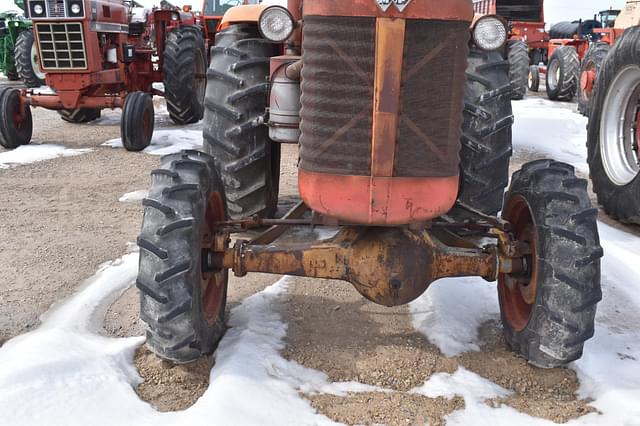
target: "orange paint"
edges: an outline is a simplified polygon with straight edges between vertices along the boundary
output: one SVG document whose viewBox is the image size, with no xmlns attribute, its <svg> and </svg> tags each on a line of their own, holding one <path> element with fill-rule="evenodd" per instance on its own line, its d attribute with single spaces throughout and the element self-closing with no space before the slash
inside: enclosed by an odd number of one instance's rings
<svg viewBox="0 0 640 426">
<path fill-rule="evenodd" d="M 336 175 L 311 172 L 299 169 L 299 188 L 301 196 L 307 206 L 318 213 L 347 222 L 370 225 L 402 225 L 427 221 L 441 216 L 449 211 L 456 201 L 459 185 L 459 176 L 439 178 L 401 178 Z"/>
</svg>

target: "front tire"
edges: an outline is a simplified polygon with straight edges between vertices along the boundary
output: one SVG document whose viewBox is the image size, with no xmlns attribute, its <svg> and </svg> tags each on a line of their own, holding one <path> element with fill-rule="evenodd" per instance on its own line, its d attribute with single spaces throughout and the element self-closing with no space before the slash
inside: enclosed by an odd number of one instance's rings
<svg viewBox="0 0 640 426">
<path fill-rule="evenodd" d="M 527 81 L 529 65 L 530 62 L 528 46 L 525 42 L 518 40 L 510 40 L 508 46 L 508 58 L 510 67 L 509 72 L 510 79 L 513 92 L 512 93 L 511 99 L 516 100 L 523 100 L 527 91 Z"/>
<path fill-rule="evenodd" d="M 528 89 L 533 92 L 537 92 L 539 91 L 540 79 L 540 75 L 539 66 L 537 65 L 533 65 L 529 67 L 528 85 Z"/>
<path fill-rule="evenodd" d="M 126 150 L 136 152 L 141 151 L 150 145 L 153 133 L 155 120 L 154 108 L 151 94 L 138 91 L 127 94 L 124 104 L 121 119 L 121 139 Z"/>
<path fill-rule="evenodd" d="M 499 211 L 502 205 L 502 198 L 509 179 L 509 164 L 512 153 L 512 131 L 513 117 L 511 103 L 511 84 L 509 78 L 509 64 L 499 53 L 482 51 L 478 49 L 472 49 L 469 55 L 465 93 L 465 101 L 461 159 L 461 184 L 458 200 L 484 213 L 494 215 Z M 466 213 L 454 208 L 451 215 L 462 220 Z"/>
<path fill-rule="evenodd" d="M 177 124 L 184 125 L 198 122 L 204 117 L 204 100 L 206 85 L 206 78 L 205 74 L 207 68 L 205 47 L 202 32 L 199 28 L 192 26 L 183 26 L 172 31 L 167 37 L 164 55 L 163 72 L 166 103 L 170 118 Z"/>
<path fill-rule="evenodd" d="M 280 167 L 280 145 L 269 139 L 267 127 L 262 123 L 267 107 L 268 82 L 270 57 L 276 54 L 274 45 L 263 39 L 254 25 L 242 24 L 228 27 L 216 35 L 216 44 L 212 51 L 205 104 L 204 146 L 207 153 L 215 158 L 225 188 L 230 218 L 237 219 L 253 216 L 272 217 L 277 209 Z"/>
<path fill-rule="evenodd" d="M 581 114 L 588 117 L 591 113 L 592 109 L 592 103 L 593 95 L 597 81 L 597 77 L 606 58 L 610 49 L 610 45 L 606 43 L 598 42 L 590 47 L 582 62 L 580 72 L 580 81 L 578 93 L 578 109 Z"/>
<path fill-rule="evenodd" d="M 563 367 L 582 356 L 584 342 L 593 336 L 596 306 L 602 297 L 600 282 L 600 259 L 603 255 L 597 228 L 597 209 L 592 207 L 587 190 L 587 181 L 576 178 L 573 166 L 549 160 L 542 160 L 527 164 L 513 176 L 511 187 L 506 195 L 502 217 L 511 224 L 513 235 L 517 241 L 528 243 L 531 248 L 527 271 L 517 275 L 499 275 L 498 290 L 505 337 L 511 348 L 536 366 L 546 368 Z"/>
<path fill-rule="evenodd" d="M 614 46 L 602 66 L 597 82 L 593 100 L 593 106 L 588 126 L 588 159 L 593 186 L 599 202 L 607 213 L 615 219 L 625 222 L 640 224 L 640 48 L 640 27 L 635 27 L 627 30 Z"/>
<path fill-rule="evenodd" d="M 37 51 L 33 31 L 30 29 L 20 33 L 16 40 L 15 51 L 15 57 L 17 73 L 27 87 L 39 87 L 45 85 L 45 74 L 41 71 L 37 55 Z"/>
<path fill-rule="evenodd" d="M 206 154 L 196 151 L 186 151 L 163 157 L 160 168 L 152 173 L 152 186 L 148 198 L 142 202 L 145 208 L 142 231 L 137 243 L 140 247 L 140 264 L 137 285 L 140 291 L 141 303 L 140 317 L 147 327 L 147 344 L 152 351 L 163 359 L 179 363 L 191 362 L 204 355 L 212 353 L 225 332 L 225 312 L 228 275 L 226 269 L 208 273 L 203 272 L 203 249 L 213 248 L 215 233 L 212 223 L 227 219 L 223 186 L 216 172 L 214 160 Z"/>
<path fill-rule="evenodd" d="M 26 145 L 30 143 L 32 136 L 33 125 L 31 111 L 29 106 L 23 103 L 21 108 L 20 94 L 20 90 L 12 88 L 0 88 L 0 145 L 8 149 L 14 149 L 21 145 Z"/>
<path fill-rule="evenodd" d="M 547 68 L 546 81 L 546 87 L 548 98 L 555 101 L 572 101 L 577 93 L 579 76 L 580 60 L 577 52 L 575 48 L 570 46 L 561 46 L 556 49 L 551 57 Z"/>
</svg>

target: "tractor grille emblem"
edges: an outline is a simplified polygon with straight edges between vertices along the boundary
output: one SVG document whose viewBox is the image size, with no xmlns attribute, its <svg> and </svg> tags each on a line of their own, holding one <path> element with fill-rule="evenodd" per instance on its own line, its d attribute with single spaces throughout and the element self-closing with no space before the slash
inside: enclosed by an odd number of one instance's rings
<svg viewBox="0 0 640 426">
<path fill-rule="evenodd" d="M 411 1 L 412 0 L 376 0 L 376 1 L 381 9 L 385 12 L 387 11 L 392 4 L 395 4 L 396 8 L 401 12 L 404 10 Z"/>
</svg>

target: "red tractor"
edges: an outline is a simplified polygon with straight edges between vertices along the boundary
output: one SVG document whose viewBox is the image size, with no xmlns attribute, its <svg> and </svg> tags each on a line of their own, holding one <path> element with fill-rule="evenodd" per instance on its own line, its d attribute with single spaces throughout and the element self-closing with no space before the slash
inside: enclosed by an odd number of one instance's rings
<svg viewBox="0 0 640 426">
<path fill-rule="evenodd" d="M 202 118 L 204 111 L 203 105 L 206 83 L 207 54 L 202 31 L 192 13 L 184 12 L 163 1 L 162 8 L 140 14 L 135 14 L 137 3 L 118 0 L 28 0 L 26 9 L 32 21 L 40 67 L 46 75 L 46 84 L 52 89 L 53 93 L 44 93 L 37 90 L 7 88 L 0 90 L 0 145 L 10 149 L 29 143 L 32 136 L 32 119 L 30 107 L 41 107 L 58 111 L 64 120 L 79 123 L 89 122 L 99 117 L 103 108 L 122 108 L 121 135 L 125 148 L 132 151 L 140 151 L 149 145 L 154 127 L 153 95 L 165 96 L 170 118 L 177 124 L 195 123 Z M 164 82 L 164 91 L 154 88 L 152 84 Z"/>
<path fill-rule="evenodd" d="M 225 309 L 229 271 L 240 277 L 252 272 L 332 279 L 348 281 L 366 298 L 385 307 L 406 304 L 423 294 L 434 280 L 447 277 L 478 276 L 497 283 L 505 336 L 514 351 L 541 367 L 563 366 L 581 356 L 584 342 L 593 335 L 596 306 L 600 299 L 600 249 L 596 218 L 584 180 L 577 178 L 571 166 L 549 160 L 531 162 L 513 175 L 508 192 L 512 125 L 511 86 L 506 58 L 507 28 L 502 18 L 490 15 L 474 18 L 472 0 L 336 0 L 314 1 L 289 0 L 288 7 L 253 5 L 230 8 L 221 21 L 209 67 L 204 120 L 204 151 L 186 151 L 164 157 L 152 176 L 152 185 L 144 206 L 137 285 L 141 294 L 141 318 L 147 327 L 147 345 L 162 359 L 184 363 L 214 351 L 225 331 Z M 281 143 L 299 145 L 298 185 L 301 202 L 281 218 L 272 218 L 278 203 Z M 298 228 L 331 227 L 335 236 L 317 240 Z M 230 246 L 231 238 L 252 229 L 259 232 Z M 281 238 L 293 226 L 299 230 Z"/>
<path fill-rule="evenodd" d="M 509 34 L 508 53 L 513 91 L 512 99 L 517 100 L 523 99 L 527 91 L 528 83 L 527 78 L 530 65 L 536 65 L 546 61 L 546 50 L 549 37 L 545 30 L 544 11 L 543 0 L 474 0 L 474 9 L 476 14 L 493 14 L 503 17 L 508 23 Z"/>
</svg>

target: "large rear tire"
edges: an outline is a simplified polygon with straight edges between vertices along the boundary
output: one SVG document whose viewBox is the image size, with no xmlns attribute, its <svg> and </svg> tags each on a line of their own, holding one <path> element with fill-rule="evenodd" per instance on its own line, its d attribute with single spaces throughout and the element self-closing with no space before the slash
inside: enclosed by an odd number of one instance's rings
<svg viewBox="0 0 640 426">
<path fill-rule="evenodd" d="M 204 114 L 204 99 L 206 87 L 206 71 L 207 67 L 205 46 L 201 30 L 193 26 L 183 26 L 174 30 L 168 35 L 164 52 L 163 72 L 166 103 L 170 118 L 177 124 L 182 125 L 195 123 L 201 120 Z"/>
<path fill-rule="evenodd" d="M 555 101 L 572 101 L 577 93 L 579 76 L 580 60 L 577 52 L 575 48 L 570 46 L 561 46 L 556 49 L 551 57 L 547 68 L 546 81 L 546 87 L 548 98 Z"/>
<path fill-rule="evenodd" d="M 582 62 L 580 72 L 580 78 L 578 94 L 578 109 L 581 114 L 588 117 L 591 113 L 592 107 L 593 92 L 597 83 L 597 77 L 610 49 L 610 45 L 606 43 L 598 42 L 590 47 Z"/>
<path fill-rule="evenodd" d="M 508 46 L 509 73 L 512 89 L 512 94 L 511 99 L 516 100 L 521 100 L 525 97 L 527 90 L 527 85 L 529 65 L 530 61 L 528 45 L 524 42 L 519 40 L 510 40 Z"/>
<path fill-rule="evenodd" d="M 12 88 L 0 88 L 0 145 L 8 149 L 14 149 L 21 145 L 25 145 L 31 142 L 33 125 L 31 111 L 29 106 L 20 102 L 20 90 Z"/>
<path fill-rule="evenodd" d="M 15 48 L 15 57 L 17 73 L 27 87 L 39 87 L 45 85 L 45 76 L 41 69 L 38 61 L 37 52 L 33 31 L 30 29 L 20 33 L 17 38 Z"/>
<path fill-rule="evenodd" d="M 594 190 L 598 197 L 598 201 L 609 215 L 620 221 L 640 224 L 640 27 L 635 27 L 627 30 L 614 46 L 605 61 L 598 76 L 588 128 L 588 160 Z"/>
<path fill-rule="evenodd" d="M 512 131 L 513 117 L 511 103 L 511 85 L 509 77 L 509 64 L 499 53 L 482 51 L 478 49 L 472 49 L 468 61 L 461 156 L 461 184 L 458 200 L 487 214 L 496 214 L 501 208 L 505 189 L 509 180 L 509 164 L 512 153 Z M 454 209 L 451 214 L 460 220 L 467 215 L 462 210 Z"/>
<path fill-rule="evenodd" d="M 212 49 L 205 104 L 204 146 L 206 152 L 215 158 L 225 189 L 230 217 L 235 219 L 257 215 L 268 217 L 275 215 L 278 200 L 280 163 L 280 145 L 269 139 L 267 127 L 262 123 L 268 103 L 267 95 L 269 88 L 268 81 L 270 57 L 277 53 L 274 45 L 261 38 L 255 25 L 241 24 L 228 27 L 216 35 L 216 45 Z"/>
<path fill-rule="evenodd" d="M 506 195 L 502 217 L 511 224 L 513 234 L 517 241 L 528 243 L 531 248 L 525 272 L 515 275 L 501 274 L 497 283 L 505 337 L 511 348 L 536 366 L 545 368 L 562 367 L 582 356 L 584 342 L 593 336 L 596 307 L 602 296 L 600 284 L 600 259 L 603 255 L 597 228 L 597 209 L 592 207 L 587 190 L 587 181 L 575 177 L 573 166 L 549 160 L 543 160 L 527 164 L 514 174 L 510 189 Z"/>
<path fill-rule="evenodd" d="M 225 332 L 225 312 L 228 275 L 226 269 L 208 273 L 203 272 L 203 250 L 213 248 L 215 231 L 211 226 L 215 222 L 227 219 L 223 186 L 216 172 L 213 159 L 204 153 L 191 150 L 164 157 L 161 161 L 161 167 L 152 173 L 152 186 L 148 198 L 142 202 L 145 208 L 142 231 L 138 241 L 140 248 L 140 264 L 137 282 L 141 297 L 140 317 L 147 327 L 147 344 L 153 352 L 163 359 L 179 363 L 191 362 L 203 355 L 212 353 Z"/>
</svg>

